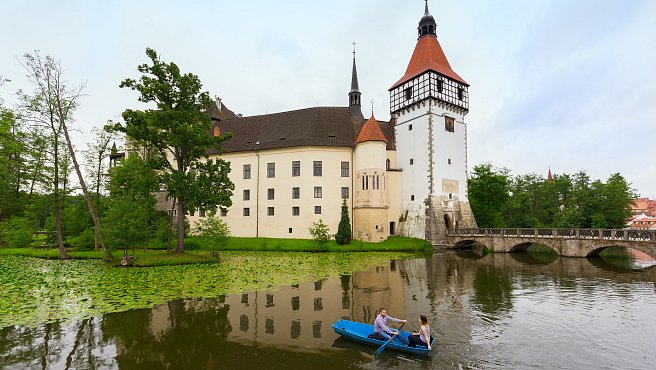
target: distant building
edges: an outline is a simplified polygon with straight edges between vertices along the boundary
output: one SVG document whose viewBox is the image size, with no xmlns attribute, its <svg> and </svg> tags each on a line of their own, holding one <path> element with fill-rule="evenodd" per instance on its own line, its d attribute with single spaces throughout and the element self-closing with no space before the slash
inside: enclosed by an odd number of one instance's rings
<svg viewBox="0 0 656 370">
<path fill-rule="evenodd" d="M 656 230 L 656 201 L 648 198 L 637 198 L 631 206 L 634 213 L 634 216 L 627 220 L 627 228 L 645 229 Z"/>
</svg>

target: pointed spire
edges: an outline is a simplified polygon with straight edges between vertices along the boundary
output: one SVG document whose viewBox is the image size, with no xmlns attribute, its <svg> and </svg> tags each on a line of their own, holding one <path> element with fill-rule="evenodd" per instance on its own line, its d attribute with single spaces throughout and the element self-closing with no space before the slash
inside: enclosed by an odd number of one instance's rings
<svg viewBox="0 0 656 370">
<path fill-rule="evenodd" d="M 355 41 L 353 44 L 353 56 L 352 75 L 351 88 L 351 92 L 360 92 L 357 74 L 356 62 L 355 53 L 356 55 L 355 46 Z"/>
<path fill-rule="evenodd" d="M 419 23 L 418 30 L 418 37 L 420 38 L 427 35 L 431 35 L 436 36 L 436 30 L 437 26 L 434 17 L 429 13 L 428 6 L 428 1 L 426 0 L 425 5 L 425 12 Z"/>
<path fill-rule="evenodd" d="M 355 41 L 353 44 L 353 56 L 352 73 L 351 88 L 349 94 L 349 107 L 351 111 L 351 114 L 355 117 L 363 118 L 361 111 L 361 93 L 359 89 L 359 85 L 358 81 L 356 64 L 355 53 Z"/>
<path fill-rule="evenodd" d="M 550 165 L 549 167 L 547 179 L 547 181 L 553 181 L 553 177 L 550 169 Z"/>
</svg>

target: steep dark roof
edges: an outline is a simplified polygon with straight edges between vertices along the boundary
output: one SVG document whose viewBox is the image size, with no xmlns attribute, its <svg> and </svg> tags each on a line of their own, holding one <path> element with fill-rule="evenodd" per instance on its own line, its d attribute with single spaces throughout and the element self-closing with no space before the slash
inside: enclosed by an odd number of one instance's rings
<svg viewBox="0 0 656 370">
<path fill-rule="evenodd" d="M 221 110 L 217 109 L 216 103 L 212 103 L 207 110 L 207 112 L 212 119 L 222 120 L 221 121 L 229 119 L 239 118 L 234 112 L 229 109 L 221 101 Z"/>
<path fill-rule="evenodd" d="M 291 111 L 262 115 L 221 120 L 213 118 L 212 127 L 218 126 L 221 133 L 232 132 L 232 138 L 224 143 L 224 148 L 229 152 L 248 151 L 305 146 L 352 147 L 365 120 L 352 117 L 349 107 L 315 107 Z M 386 122 L 378 121 L 384 134 L 388 140 L 388 149 L 394 149 L 393 127 Z"/>
</svg>

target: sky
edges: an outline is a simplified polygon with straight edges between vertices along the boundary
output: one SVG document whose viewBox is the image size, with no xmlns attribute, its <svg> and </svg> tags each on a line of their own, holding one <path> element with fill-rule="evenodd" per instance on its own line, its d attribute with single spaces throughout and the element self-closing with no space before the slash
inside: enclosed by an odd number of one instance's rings
<svg viewBox="0 0 656 370">
<path fill-rule="evenodd" d="M 0 95 L 7 105 L 16 104 L 17 89 L 32 90 L 18 59 L 25 53 L 36 50 L 60 59 L 69 85 L 85 85 L 74 123 L 76 147 L 81 151 L 93 139 L 92 128 L 101 127 L 109 120 L 119 121 L 123 110 L 147 108 L 137 101 L 136 92 L 117 87 L 123 78 L 138 78 L 137 65 L 146 62 L 145 48 L 154 48 L 164 61 L 176 62 L 183 72 L 196 73 L 211 96 L 220 96 L 229 109 L 247 116 L 319 106 L 348 106 L 353 42 L 356 42 L 358 75 L 365 117 L 373 112 L 380 121 L 390 119 L 388 88 L 403 75 L 416 44 L 418 22 L 423 14 L 424 0 L 240 1 L 198 1 L 134 0 L 98 1 L 0 0 L 0 75 L 11 80 L 0 87 Z M 654 154 L 656 131 L 656 1 L 646 0 L 429 0 L 429 8 L 438 25 L 437 36 L 453 69 L 469 83 L 470 110 L 465 119 L 468 126 L 468 169 L 485 162 L 510 169 L 513 175 L 536 173 L 545 177 L 549 168 L 555 174 L 585 171 L 593 179 L 606 180 L 611 174 L 620 172 L 642 196 L 656 198 L 656 162 Z"/>
</svg>

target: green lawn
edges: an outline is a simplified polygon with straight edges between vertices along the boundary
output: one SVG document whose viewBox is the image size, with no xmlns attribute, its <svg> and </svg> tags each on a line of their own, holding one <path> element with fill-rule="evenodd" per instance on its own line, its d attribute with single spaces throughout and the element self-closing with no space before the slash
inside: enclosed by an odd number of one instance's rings
<svg viewBox="0 0 656 370">
<path fill-rule="evenodd" d="M 150 249 L 144 252 L 141 248 L 134 251 L 134 259 L 130 259 L 129 266 L 140 267 L 178 265 L 205 263 L 215 263 L 219 261 L 216 251 L 268 251 L 291 252 L 410 252 L 432 251 L 432 245 L 424 240 L 396 236 L 379 243 L 367 243 L 353 240 L 350 245 L 338 245 L 333 239 L 321 246 L 312 240 L 304 239 L 248 238 L 230 237 L 221 242 L 209 239 L 197 237 L 190 237 L 185 240 L 185 254 L 168 254 L 166 249 Z M 0 248 L 0 255 L 13 255 L 47 259 L 59 259 L 59 250 L 55 248 Z M 71 248 L 66 251 L 70 259 L 103 259 L 103 251 L 80 251 Z M 112 264 L 118 267 L 123 254 L 122 249 L 113 252 Z M 132 250 L 128 250 L 128 254 L 132 254 Z"/>
</svg>

